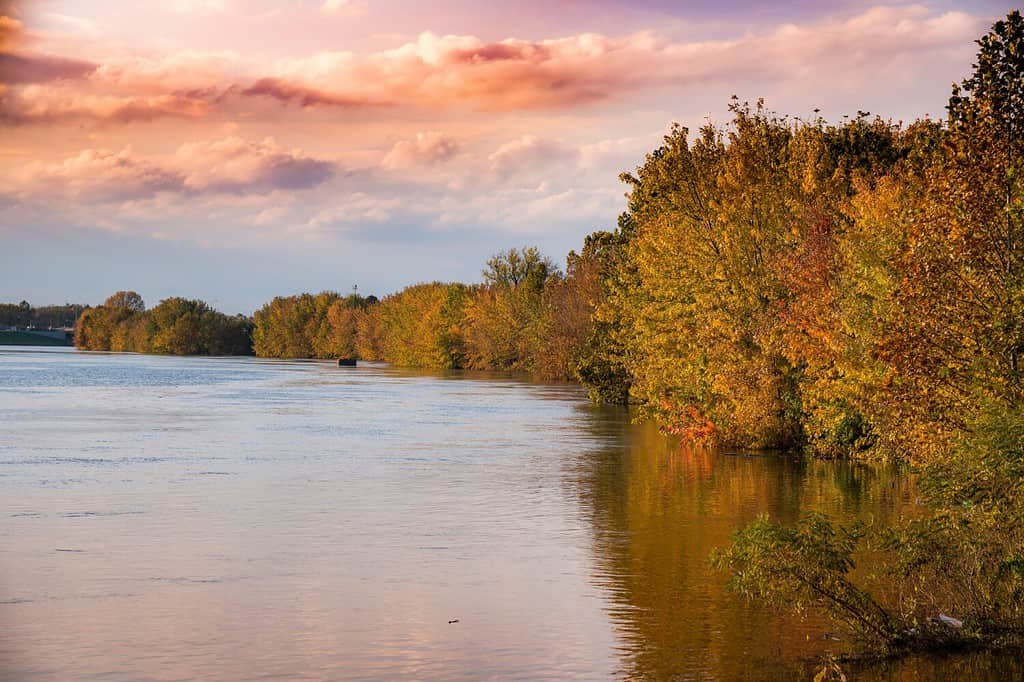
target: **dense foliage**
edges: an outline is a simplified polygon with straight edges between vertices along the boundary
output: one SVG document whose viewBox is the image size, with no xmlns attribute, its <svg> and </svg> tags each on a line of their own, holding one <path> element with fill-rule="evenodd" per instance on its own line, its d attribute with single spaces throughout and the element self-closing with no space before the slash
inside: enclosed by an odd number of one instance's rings
<svg viewBox="0 0 1024 682">
<path fill-rule="evenodd" d="M 499 252 L 487 262 L 481 285 L 435 282 L 412 285 L 381 300 L 353 295 L 344 298 L 333 292 L 276 298 L 255 314 L 254 349 L 259 356 L 324 358 L 347 357 L 385 361 L 397 366 L 439 369 L 469 369 L 527 371 L 544 378 L 571 380 L 581 352 L 580 341 L 589 333 L 596 276 L 587 257 L 570 254 L 567 276 L 533 246 Z"/>
<path fill-rule="evenodd" d="M 364 311 L 377 301 L 374 297 L 365 297 L 355 294 L 344 297 L 334 292 L 322 292 L 316 295 L 308 294 L 275 298 L 254 314 L 253 346 L 256 354 L 265 357 L 294 358 L 309 358 L 356 357 L 356 329 Z"/>
<path fill-rule="evenodd" d="M 863 113 L 838 125 L 781 117 L 734 101 L 732 121 L 725 129 L 708 124 L 692 137 L 687 129 L 675 126 L 635 174 L 622 175 L 629 188 L 629 207 L 614 235 L 594 234 L 611 251 L 601 255 L 602 268 L 591 325 L 598 336 L 574 342 L 585 350 L 575 373 L 600 399 L 630 399 L 661 420 L 669 431 L 740 447 L 806 447 L 831 456 L 869 451 L 922 462 L 964 430 L 982 402 L 1018 400 L 1024 337 L 1021 179 L 1024 73 L 1020 63 L 1020 16 L 1015 12 L 982 41 L 976 73 L 953 92 L 947 124 L 924 119 L 903 128 Z"/>
<path fill-rule="evenodd" d="M 214 310 L 204 302 L 175 297 L 166 299 L 147 311 L 141 297 L 135 292 L 120 291 L 109 297 L 103 305 L 85 310 L 78 319 L 75 330 L 75 346 L 85 350 L 122 351 L 178 355 L 243 355 L 252 353 L 252 322 L 244 316 L 229 316 Z"/>
<path fill-rule="evenodd" d="M 886 174 L 856 181 L 844 229 L 830 232 L 829 284 L 813 297 L 826 302 L 831 322 L 812 335 L 825 354 L 804 356 L 796 385 L 807 432 L 822 397 L 857 415 L 858 440 L 887 455 L 908 459 L 920 466 L 921 516 L 893 528 L 839 527 L 822 517 L 807 517 L 793 530 L 762 519 L 745 529 L 714 560 L 732 573 L 732 586 L 747 595 L 800 608 L 823 607 L 859 639 L 887 651 L 916 646 L 971 645 L 1024 635 L 1024 390 L 1020 357 L 1024 351 L 1024 74 L 1024 19 L 1014 11 L 982 39 L 974 74 L 953 91 L 946 127 L 925 121 L 896 136 L 898 157 Z M 888 576 L 888 590 L 855 571 L 855 551 L 870 551 L 872 574 Z M 819 365 L 828 368 L 822 385 L 812 373 Z M 787 290 L 787 304 L 800 298 Z"/>
</svg>

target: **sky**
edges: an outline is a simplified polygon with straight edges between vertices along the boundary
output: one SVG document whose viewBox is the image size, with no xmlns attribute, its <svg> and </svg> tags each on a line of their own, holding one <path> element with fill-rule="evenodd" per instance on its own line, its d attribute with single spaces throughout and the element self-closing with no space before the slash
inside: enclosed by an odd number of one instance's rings
<svg viewBox="0 0 1024 682">
<path fill-rule="evenodd" d="M 533 244 L 559 262 L 593 230 L 612 228 L 626 203 L 619 173 L 635 169 L 675 121 L 693 129 L 708 121 L 725 125 L 732 94 L 791 116 L 837 120 L 864 110 L 898 122 L 943 114 L 951 84 L 969 75 L 977 39 L 1014 4 L 984 0 L 877 4 L 852 0 L 759 1 L 559 0 L 400 2 L 396 0 L 165 0 L 158 3 L 103 0 L 0 1 L 0 301 L 99 303 L 116 289 L 136 289 L 151 306 L 169 295 L 204 299 L 227 313 L 249 313 L 276 295 L 325 290 L 383 295 L 420 281 L 479 281 L 482 264 L 497 250 Z"/>
</svg>

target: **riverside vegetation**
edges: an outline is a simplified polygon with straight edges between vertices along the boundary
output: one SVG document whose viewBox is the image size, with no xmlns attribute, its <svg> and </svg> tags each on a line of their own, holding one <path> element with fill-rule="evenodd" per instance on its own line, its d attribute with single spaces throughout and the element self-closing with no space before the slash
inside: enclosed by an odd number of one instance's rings
<svg viewBox="0 0 1024 682">
<path fill-rule="evenodd" d="M 77 348 L 88 350 L 105 350 L 180 355 L 238 355 L 251 353 L 252 322 L 245 316 L 229 316 L 214 310 L 204 302 L 175 297 L 166 299 L 148 311 L 141 296 L 134 292 L 121 291 L 112 295 L 100 306 L 84 310 L 76 323 L 74 341 Z"/>
<path fill-rule="evenodd" d="M 731 586 L 752 598 L 797 609 L 822 608 L 868 651 L 889 654 L 918 648 L 984 645 L 1015 640 L 1024 628 L 1024 21 L 1015 10 L 980 40 L 975 70 L 950 96 L 947 119 L 897 124 L 861 112 L 839 124 L 789 118 L 734 100 L 729 126 L 706 125 L 694 134 L 676 125 L 634 174 L 623 174 L 629 205 L 614 230 L 591 233 L 561 272 L 534 248 L 508 250 L 488 261 L 482 284 L 420 283 L 380 300 L 327 293 L 276 298 L 248 320 L 220 315 L 201 302 L 171 299 L 146 312 L 137 297 L 123 292 L 81 316 L 75 340 L 81 348 L 173 353 L 249 353 L 275 357 L 357 357 L 415 367 L 517 370 L 548 379 L 578 380 L 597 402 L 633 403 L 674 435 L 736 448 L 801 449 L 817 456 L 880 458 L 906 461 L 918 471 L 921 514 L 895 527 L 837 526 L 821 515 L 809 516 L 790 529 L 760 518 L 711 559 L 731 574 Z"/>
</svg>

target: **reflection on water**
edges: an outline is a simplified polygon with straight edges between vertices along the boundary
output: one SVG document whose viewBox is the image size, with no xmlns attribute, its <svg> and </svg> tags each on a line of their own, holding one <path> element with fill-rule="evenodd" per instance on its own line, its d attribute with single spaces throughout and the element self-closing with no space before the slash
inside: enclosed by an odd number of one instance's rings
<svg viewBox="0 0 1024 682">
<path fill-rule="evenodd" d="M 534 385 L 506 377 L 401 372 L 374 365 L 342 370 L 328 363 L 132 356 L 0 348 L 0 679 L 466 679 L 663 678 L 772 679 L 810 676 L 808 656 L 844 646 L 824 637 L 828 624 L 782 616 L 748 605 L 722 590 L 723 577 L 707 569 L 707 552 L 760 512 L 788 521 L 809 508 L 884 522 L 910 509 L 912 484 L 897 472 L 863 466 L 681 450 L 647 425 L 631 425 L 626 410 L 591 408 L 575 387 Z M 910 679 L 944 674 L 995 679 L 1022 672 L 1014 657 L 978 656 L 948 660 L 924 658 L 861 671 L 868 679 Z"/>
<path fill-rule="evenodd" d="M 620 671 L 630 677 L 726 677 L 732 679 L 798 675 L 810 671 L 801 660 L 826 651 L 840 651 L 841 645 L 827 638 L 828 624 L 814 619 L 800 620 L 756 608 L 723 590 L 724 577 L 710 571 L 706 561 L 712 548 L 727 545 L 731 532 L 765 512 L 782 521 L 795 520 L 802 510 L 816 509 L 843 517 L 872 515 L 881 523 L 905 509 L 911 499 L 910 482 L 893 471 L 843 463 L 810 462 L 779 456 L 755 456 L 679 448 L 648 425 L 629 427 L 625 415 L 595 414 L 608 445 L 577 461 L 575 477 L 582 506 L 588 510 L 594 530 L 594 578 L 612 602 L 609 614 L 619 633 Z"/>
</svg>

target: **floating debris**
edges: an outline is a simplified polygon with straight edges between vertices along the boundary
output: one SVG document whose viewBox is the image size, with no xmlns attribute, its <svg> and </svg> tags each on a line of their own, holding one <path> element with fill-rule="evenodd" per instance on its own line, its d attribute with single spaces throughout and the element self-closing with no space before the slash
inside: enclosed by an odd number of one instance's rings
<svg viewBox="0 0 1024 682">
<path fill-rule="evenodd" d="M 940 613 L 938 617 L 938 621 L 946 625 L 956 629 L 961 629 L 963 626 L 963 622 L 960 620 Z"/>
</svg>

